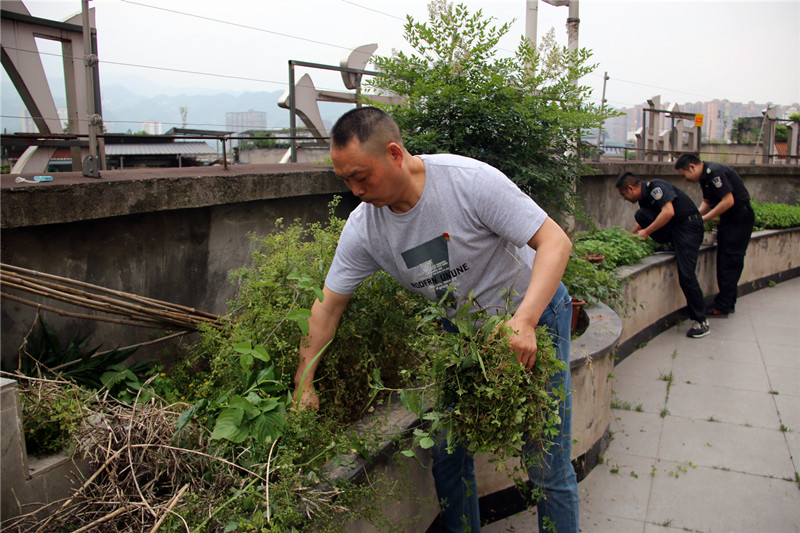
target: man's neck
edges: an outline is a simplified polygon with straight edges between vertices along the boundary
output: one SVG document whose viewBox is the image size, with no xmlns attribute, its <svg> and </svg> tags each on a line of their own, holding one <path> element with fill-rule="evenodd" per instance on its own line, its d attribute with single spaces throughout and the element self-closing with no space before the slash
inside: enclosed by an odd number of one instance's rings
<svg viewBox="0 0 800 533">
<path fill-rule="evenodd" d="M 407 154 L 403 164 L 407 166 L 407 178 L 405 188 L 401 195 L 401 199 L 388 206 L 392 212 L 399 214 L 406 213 L 415 207 L 421 198 L 424 191 L 426 178 L 426 171 L 424 162 L 421 158 Z"/>
</svg>

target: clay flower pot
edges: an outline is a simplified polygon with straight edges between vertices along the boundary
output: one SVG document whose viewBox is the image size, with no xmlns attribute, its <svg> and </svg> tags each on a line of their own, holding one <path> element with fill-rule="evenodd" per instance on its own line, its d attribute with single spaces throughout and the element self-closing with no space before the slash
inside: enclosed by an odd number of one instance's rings
<svg viewBox="0 0 800 533">
<path fill-rule="evenodd" d="M 573 297 L 572 300 L 572 309 L 571 326 L 571 330 L 574 331 L 577 327 L 580 313 L 586 304 L 586 301 Z"/>
</svg>

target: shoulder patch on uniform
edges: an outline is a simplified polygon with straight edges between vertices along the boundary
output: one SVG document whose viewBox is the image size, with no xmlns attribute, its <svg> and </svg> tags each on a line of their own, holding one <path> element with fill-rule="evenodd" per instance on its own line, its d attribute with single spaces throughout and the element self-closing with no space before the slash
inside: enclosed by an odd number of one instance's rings
<svg viewBox="0 0 800 533">
<path fill-rule="evenodd" d="M 663 192 L 661 188 L 659 187 L 655 187 L 650 193 L 651 197 L 656 201 L 660 200 L 663 196 Z"/>
<path fill-rule="evenodd" d="M 712 182 L 716 188 L 721 188 L 722 186 L 722 182 L 721 177 L 717 176 L 712 179 Z"/>
</svg>

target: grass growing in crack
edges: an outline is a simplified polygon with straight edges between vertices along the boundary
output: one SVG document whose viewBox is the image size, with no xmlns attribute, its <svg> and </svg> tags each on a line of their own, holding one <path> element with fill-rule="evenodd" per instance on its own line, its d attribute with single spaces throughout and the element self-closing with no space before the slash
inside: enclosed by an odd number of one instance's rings
<svg viewBox="0 0 800 533">
<path fill-rule="evenodd" d="M 643 406 L 641 403 L 634 405 L 630 402 L 626 401 L 622 401 L 614 399 L 611 403 L 611 408 L 616 409 L 629 411 L 634 410 L 637 412 L 644 412 Z"/>
</svg>

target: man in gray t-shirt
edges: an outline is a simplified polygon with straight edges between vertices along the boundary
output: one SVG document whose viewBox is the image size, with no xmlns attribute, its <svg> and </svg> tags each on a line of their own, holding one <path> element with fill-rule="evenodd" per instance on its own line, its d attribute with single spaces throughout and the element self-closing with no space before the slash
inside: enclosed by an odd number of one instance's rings
<svg viewBox="0 0 800 533">
<path fill-rule="evenodd" d="M 375 271 L 383 269 L 407 288 L 436 301 L 453 285 L 455 297 L 466 298 L 472 290 L 476 303 L 486 309 L 514 313 L 507 324 L 514 332 L 509 341 L 521 364 L 531 370 L 536 356 L 535 326 L 545 324 L 553 334 L 557 356 L 569 364 L 571 302 L 561 280 L 572 247 L 568 237 L 554 221 L 500 171 L 479 161 L 452 155 L 413 156 L 405 149 L 397 124 L 384 112 L 370 107 L 353 109 L 341 117 L 332 130 L 331 156 L 335 171 L 362 202 L 348 217 L 323 289 L 324 298 L 312 305 L 308 338 L 300 346 L 300 360 L 295 380 L 296 390 L 302 390 L 301 405 L 313 408 L 319 407 L 312 380 L 320 359 L 315 357 L 332 339 L 348 301 L 358 284 Z M 576 476 L 570 462 L 571 396 L 560 407 L 562 425 L 544 466 L 529 469 L 530 480 L 544 489 L 545 498 L 538 503 L 540 521 L 554 522 L 559 532 L 578 532 L 578 501 Z M 473 532 L 481 530 L 472 458 L 462 449 L 447 455 L 444 445 L 433 447 L 433 472 L 446 531 L 461 531 L 466 523 Z M 570 390 L 569 370 L 558 374 L 553 385 Z M 501 309 L 510 293 L 512 309 Z"/>
</svg>

